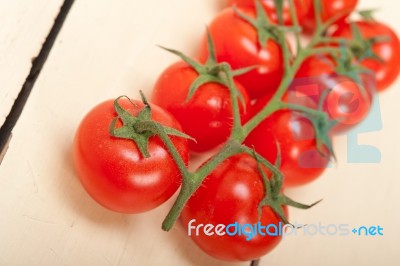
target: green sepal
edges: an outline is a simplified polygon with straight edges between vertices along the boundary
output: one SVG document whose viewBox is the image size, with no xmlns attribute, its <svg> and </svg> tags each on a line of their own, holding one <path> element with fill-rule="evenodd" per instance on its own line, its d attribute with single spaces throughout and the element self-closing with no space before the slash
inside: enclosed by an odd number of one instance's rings
<svg viewBox="0 0 400 266">
<path fill-rule="evenodd" d="M 375 21 L 374 14 L 374 13 L 378 11 L 378 9 L 376 8 L 372 9 L 370 9 L 362 10 L 358 11 L 358 13 L 364 21 Z"/>
<path fill-rule="evenodd" d="M 284 1 L 284 0 L 274 0 L 274 2 L 275 6 L 278 19 L 278 23 L 281 25 L 285 24 L 284 23 L 283 13 Z"/>
<path fill-rule="evenodd" d="M 172 128 L 164 126 L 157 122 L 152 120 L 151 115 L 151 107 L 144 95 L 142 91 L 140 92 L 144 106 L 136 117 L 121 107 L 118 101 L 122 98 L 126 98 L 131 101 L 127 96 L 121 96 L 114 100 L 114 108 L 118 116 L 111 121 L 109 128 L 109 134 L 114 137 L 124 139 L 132 140 L 137 146 L 137 147 L 144 158 L 149 158 L 150 156 L 148 149 L 149 139 L 152 137 L 160 134 L 159 130 L 163 130 L 165 134 L 182 138 L 193 140 L 190 136 Z M 122 122 L 122 126 L 117 128 L 116 125 L 119 120 Z"/>
<path fill-rule="evenodd" d="M 272 194 L 275 195 L 280 195 L 284 180 L 284 177 L 281 172 L 280 174 L 273 174 L 271 178 Z M 276 141 L 277 156 L 274 164 L 275 168 L 280 169 L 281 165 L 281 160 L 282 160 L 280 144 L 277 142 Z"/>
<path fill-rule="evenodd" d="M 322 200 L 322 199 L 315 202 L 309 205 L 303 204 L 293 200 L 287 196 L 281 195 L 281 197 L 280 201 L 285 205 L 293 207 L 304 210 L 309 209 L 320 203 Z"/>
<path fill-rule="evenodd" d="M 204 74 L 203 75 L 199 75 L 191 85 L 189 89 L 188 96 L 187 94 L 186 102 L 190 101 L 190 100 L 198 89 L 202 86 L 208 83 L 215 83 L 224 85 L 220 78 L 212 75 Z"/>
<path fill-rule="evenodd" d="M 322 109 L 324 99 L 320 99 L 319 106 L 317 110 L 299 105 L 293 104 L 283 104 L 285 108 L 297 112 L 306 118 L 312 123 L 315 133 L 316 144 L 318 152 L 325 157 L 329 159 L 331 155 L 336 161 L 336 158 L 333 147 L 332 141 L 329 135 L 330 130 L 337 124 L 337 121 L 331 120 L 328 116 Z M 329 154 L 325 154 L 323 151 L 323 145 L 329 150 Z M 322 96 L 326 97 L 328 94 L 326 93 Z"/>
<path fill-rule="evenodd" d="M 208 28 L 208 27 L 206 28 L 207 40 L 208 56 L 207 60 L 206 65 L 216 65 L 217 63 L 216 53 L 215 49 L 215 45 L 210 32 Z"/>
<path fill-rule="evenodd" d="M 361 78 L 361 74 L 371 74 L 372 72 L 371 70 L 363 66 L 359 63 L 361 60 L 357 62 L 353 62 L 353 54 L 346 48 L 345 48 L 342 43 L 340 51 L 340 56 L 334 57 L 336 64 L 336 71 L 335 69 L 336 74 L 347 77 L 357 83 L 360 88 L 361 93 L 364 98 L 368 98 L 368 93 Z"/>
<path fill-rule="evenodd" d="M 238 10 L 236 6 L 233 7 L 234 12 L 242 19 L 251 25 L 255 28 L 257 32 L 258 42 L 261 48 L 265 49 L 268 41 L 273 40 L 279 43 L 279 36 L 275 33 L 281 29 L 276 25 L 272 25 L 267 16 L 259 0 L 256 0 L 255 3 L 256 15 L 256 19 L 244 14 Z"/>
<path fill-rule="evenodd" d="M 255 66 L 251 66 L 242 68 L 236 70 L 232 70 L 232 75 L 233 77 L 240 76 L 249 72 L 256 69 L 261 66 L 253 65 Z"/>
<path fill-rule="evenodd" d="M 114 108 L 117 114 L 119 119 L 124 123 L 122 124 L 132 125 L 137 122 L 137 118 L 134 117 L 128 112 L 120 106 L 118 102 L 121 98 L 125 98 L 129 100 L 130 101 L 129 97 L 125 96 L 119 96 L 114 102 Z"/>
<path fill-rule="evenodd" d="M 190 101 L 193 96 L 200 87 L 208 83 L 216 83 L 231 88 L 229 83 L 222 74 L 228 71 L 232 72 L 232 77 L 238 76 L 246 73 L 257 67 L 255 66 L 247 67 L 239 69 L 232 71 L 229 64 L 225 62 L 218 63 L 216 58 L 215 51 L 215 46 L 208 28 L 207 29 L 207 42 L 209 54 L 207 61 L 204 65 L 192 59 L 188 56 L 181 52 L 176 50 L 167 48 L 160 46 L 163 49 L 176 55 L 181 58 L 184 62 L 194 69 L 199 75 L 190 86 L 187 97 L 186 98 L 186 102 Z M 244 100 L 243 96 L 237 88 L 234 86 L 230 89 L 236 90 L 238 96 L 243 106 L 244 106 Z"/>
<path fill-rule="evenodd" d="M 339 75 L 347 77 L 354 81 L 358 84 L 362 85 L 362 80 L 360 76 L 362 74 L 372 73 L 370 72 L 372 71 L 363 66 L 358 62 L 354 62 L 354 60 L 353 55 L 354 55 L 353 51 L 349 50 L 344 40 L 340 46 L 340 54 L 337 56 L 333 56 L 334 61 L 335 59 L 336 66 L 335 73 Z"/>
<path fill-rule="evenodd" d="M 138 113 L 137 118 L 143 120 L 151 120 L 151 107 L 144 94 L 141 90 L 139 91 L 142 101 L 144 104 L 145 105 L 142 110 Z"/>
<path fill-rule="evenodd" d="M 284 212 L 283 207 L 284 205 L 290 206 L 301 209 L 308 209 L 318 204 L 321 200 L 318 201 L 310 205 L 308 205 L 297 202 L 282 194 L 281 190 L 283 181 L 283 177 L 281 172 L 276 172 L 274 168 L 260 155 L 256 153 L 253 148 L 252 154 L 256 161 L 258 170 L 263 182 L 265 191 L 265 196 L 260 202 L 258 206 L 258 219 L 261 220 L 262 208 L 267 206 L 271 208 L 277 216 L 281 219 L 284 224 L 290 224 Z M 268 178 L 260 165 L 263 165 L 270 169 L 272 173 L 271 179 Z M 275 163 L 275 167 L 280 164 L 281 159 L 280 148 L 278 150 L 278 157 Z"/>
<path fill-rule="evenodd" d="M 373 51 L 374 44 L 381 42 L 389 41 L 391 39 L 387 36 L 375 36 L 371 38 L 367 39 L 364 38 L 359 28 L 355 22 L 351 22 L 351 27 L 353 39 L 350 43 L 350 49 L 359 62 L 366 59 L 370 59 L 383 63 L 385 62 Z"/>
<path fill-rule="evenodd" d="M 332 158 L 336 161 L 336 155 L 333 148 L 333 145 L 331 137 L 329 136 L 329 132 L 332 128 L 338 124 L 338 121 L 332 120 L 329 119 L 327 115 L 324 115 L 320 117 L 306 116 L 311 122 L 312 123 L 315 130 L 316 138 L 316 146 L 319 153 L 323 156 L 327 158 L 327 159 Z M 329 154 L 327 154 L 323 152 L 323 147 L 325 146 L 328 150 Z"/>
<path fill-rule="evenodd" d="M 164 126 L 163 127 L 160 123 L 154 122 L 160 125 L 167 135 L 172 136 L 174 136 L 190 140 L 196 142 L 198 142 L 195 139 L 188 135 L 180 131 L 173 128 L 168 127 Z"/>
<path fill-rule="evenodd" d="M 177 50 L 164 47 L 159 45 L 160 48 L 165 50 L 179 57 L 186 63 L 192 67 L 197 71 L 195 72 L 202 73 L 203 71 L 203 66 L 195 60 L 194 60 L 188 56 L 187 56 L 183 53 Z"/>
<path fill-rule="evenodd" d="M 110 125 L 109 130 L 110 135 L 118 138 L 131 140 L 135 142 L 137 146 L 143 157 L 147 158 L 151 157 L 148 151 L 148 142 L 150 137 L 155 135 L 154 133 L 149 131 L 145 132 L 137 133 L 135 129 L 135 125 L 140 122 L 141 118 L 132 116 L 129 112 L 122 108 L 118 102 L 120 98 L 126 97 L 124 98 L 130 99 L 126 96 L 122 96 L 117 98 L 114 102 L 114 108 L 118 116 L 112 120 Z M 142 116 L 146 117 L 148 112 L 145 105 L 141 112 Z M 119 119 L 123 123 L 123 127 L 116 128 L 116 124 Z"/>
</svg>

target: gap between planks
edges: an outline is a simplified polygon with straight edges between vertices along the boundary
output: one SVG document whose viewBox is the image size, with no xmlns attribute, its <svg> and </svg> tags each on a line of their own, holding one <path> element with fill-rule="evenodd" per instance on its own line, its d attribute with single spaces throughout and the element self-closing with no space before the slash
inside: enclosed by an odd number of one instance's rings
<svg viewBox="0 0 400 266">
<path fill-rule="evenodd" d="M 6 119 L 3 125 L 0 129 L 0 165 L 7 150 L 8 144 L 10 143 L 12 135 L 12 131 L 20 116 L 32 90 L 39 75 L 46 61 L 51 50 L 60 31 L 73 4 L 75 0 L 65 0 L 63 3 L 51 29 L 45 40 L 37 57 L 32 58 L 32 66 L 19 94 L 13 105 L 11 110 Z"/>
</svg>

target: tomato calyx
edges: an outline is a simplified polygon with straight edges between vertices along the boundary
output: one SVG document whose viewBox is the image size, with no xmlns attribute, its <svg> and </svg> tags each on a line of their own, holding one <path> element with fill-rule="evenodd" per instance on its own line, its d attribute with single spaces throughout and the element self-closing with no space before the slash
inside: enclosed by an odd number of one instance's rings
<svg viewBox="0 0 400 266">
<path fill-rule="evenodd" d="M 187 103 L 191 99 L 197 90 L 203 85 L 209 83 L 216 83 L 224 86 L 231 90 L 231 89 L 235 90 L 235 93 L 241 102 L 243 107 L 245 107 L 245 101 L 241 93 L 231 81 L 230 83 L 229 77 L 239 76 L 253 70 L 257 66 L 252 66 L 238 69 L 236 70 L 232 70 L 229 64 L 225 62 L 218 63 L 216 57 L 214 43 L 210 34 L 207 29 L 207 41 L 209 54 L 206 63 L 202 64 L 179 51 L 160 46 L 163 49 L 178 56 L 187 64 L 195 70 L 198 74 L 198 76 L 191 85 L 186 99 Z"/>
<path fill-rule="evenodd" d="M 331 88 L 324 91 L 319 100 L 318 106 L 316 109 L 308 107 L 303 106 L 298 104 L 288 103 L 281 101 L 279 103 L 279 109 L 284 110 L 289 110 L 298 113 L 303 116 L 310 121 L 313 126 L 315 134 L 316 144 L 317 149 L 319 153 L 323 156 L 327 158 L 333 158 L 336 162 L 336 156 L 334 151 L 333 146 L 332 140 L 329 133 L 340 121 L 330 119 L 327 113 L 323 110 L 323 106 L 326 99 L 331 91 Z"/>
<path fill-rule="evenodd" d="M 357 12 L 361 17 L 363 21 L 365 21 L 376 22 L 374 14 L 379 10 L 376 8 L 371 8 L 373 9 L 369 9 L 361 10 Z"/>
<path fill-rule="evenodd" d="M 151 119 L 151 107 L 141 90 L 140 92 L 144 106 L 137 116 L 134 116 L 124 109 L 121 106 L 118 101 L 122 98 L 126 98 L 130 101 L 129 97 L 123 96 L 118 97 L 114 102 L 114 108 L 117 115 L 110 124 L 109 130 L 109 134 L 114 137 L 124 139 L 128 139 L 134 141 L 138 148 L 144 158 L 149 158 L 150 156 L 148 149 L 149 139 L 154 136 L 164 134 L 171 136 L 175 136 L 195 141 L 193 138 L 175 129 L 163 125 Z M 122 121 L 122 126 L 117 126 L 118 121 Z"/>
<path fill-rule="evenodd" d="M 251 25 L 255 28 L 257 32 L 258 42 L 261 48 L 265 49 L 269 40 L 272 40 L 282 45 L 285 45 L 284 32 L 293 32 L 300 33 L 302 28 L 294 26 L 290 27 L 277 25 L 272 24 L 269 19 L 263 7 L 259 0 L 255 0 L 255 6 L 256 14 L 255 18 L 249 16 L 239 11 L 239 10 L 235 5 L 233 8 L 234 12 L 242 19 Z M 278 11 L 280 7 L 283 11 L 283 3 L 278 3 L 281 0 L 277 0 L 277 5 Z M 278 12 L 278 14 L 282 15 L 282 12 Z"/>
<path fill-rule="evenodd" d="M 332 140 L 328 133 L 341 121 L 330 120 L 327 114 L 323 112 L 323 115 L 313 116 L 306 116 L 310 120 L 314 127 L 316 138 L 317 149 L 321 155 L 328 158 L 332 157 L 336 162 L 336 156 L 333 147 Z M 328 89 L 321 98 L 321 103 L 319 108 L 320 108 L 322 114 L 322 104 L 324 100 L 330 92 Z M 328 154 L 324 153 L 324 147 L 328 148 Z"/>
<path fill-rule="evenodd" d="M 361 74 L 370 73 L 370 70 L 361 65 L 357 62 L 353 61 L 355 56 L 351 50 L 349 51 L 343 42 L 340 46 L 340 54 L 337 56 L 333 56 L 333 58 L 335 62 L 336 68 L 335 66 L 335 71 L 338 75 L 347 77 L 359 84 L 362 84 L 362 81 L 360 77 Z"/>
<path fill-rule="evenodd" d="M 362 61 L 366 59 L 371 59 L 379 62 L 384 63 L 381 57 L 378 56 L 373 50 L 373 46 L 378 43 L 388 41 L 389 37 L 387 36 L 376 36 L 367 39 L 363 37 L 361 32 L 355 21 L 350 23 L 351 27 L 353 39 L 349 43 L 350 50 L 358 61 Z M 371 11 L 364 11 L 370 15 L 363 14 L 369 18 L 368 20 L 372 19 Z"/>
<path fill-rule="evenodd" d="M 263 158 L 261 157 L 253 151 L 253 156 L 257 162 L 257 166 L 263 182 L 265 190 L 265 196 L 261 201 L 258 206 L 258 212 L 259 218 L 261 220 L 262 208 L 266 206 L 270 207 L 279 217 L 285 224 L 290 224 L 287 218 L 283 209 L 283 206 L 289 206 L 300 209 L 309 209 L 316 205 L 322 201 L 322 199 L 317 201 L 310 205 L 303 204 L 293 200 L 282 193 L 283 179 L 283 175 L 279 172 L 272 172 L 270 179 L 268 177 L 261 167 Z M 281 157 L 280 152 L 279 145 L 277 145 L 278 150 L 278 154 L 277 159 L 275 163 L 275 168 L 279 169 L 281 162 Z"/>
<path fill-rule="evenodd" d="M 361 95 L 363 96 L 364 100 L 368 101 L 368 93 L 364 83 L 362 79 L 362 75 L 371 73 L 371 70 L 367 68 L 360 64 L 360 60 L 355 61 L 354 59 L 358 57 L 354 52 L 350 45 L 350 50 L 346 48 L 346 44 L 342 41 L 340 41 L 339 55 L 333 56 L 335 67 L 335 73 L 341 76 L 347 77 L 356 83 L 360 89 Z M 368 48 L 371 52 L 367 52 L 373 54 L 371 58 L 376 56 L 381 62 L 381 60 L 372 50 L 372 46 Z M 366 42 L 362 38 L 361 34 L 359 32 L 359 41 Z M 355 30 L 359 31 L 358 28 Z M 339 123 L 342 121 L 338 121 Z"/>
</svg>

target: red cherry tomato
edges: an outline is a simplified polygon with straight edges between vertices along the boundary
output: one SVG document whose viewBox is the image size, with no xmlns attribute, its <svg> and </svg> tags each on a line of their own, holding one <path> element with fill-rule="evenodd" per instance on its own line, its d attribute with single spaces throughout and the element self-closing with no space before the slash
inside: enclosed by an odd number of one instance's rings
<svg viewBox="0 0 400 266">
<path fill-rule="evenodd" d="M 273 249 L 281 241 L 281 236 L 274 236 L 267 234 L 263 236 L 260 234 L 255 235 L 250 240 L 246 240 L 249 236 L 245 234 L 231 236 L 226 234 L 221 236 L 216 234 L 209 236 L 204 232 L 203 228 L 198 228 L 199 235 L 196 235 L 196 229 L 189 228 L 189 224 L 193 226 L 210 224 L 214 226 L 221 224 L 225 226 L 236 223 L 242 225 L 249 224 L 253 225 L 259 222 L 263 226 L 273 225 L 278 227 L 281 220 L 270 207 L 266 206 L 262 208 L 261 215 L 259 218 L 258 206 L 265 194 L 264 186 L 255 159 L 248 155 L 239 154 L 226 160 L 221 164 L 207 177 L 202 185 L 189 200 L 182 213 L 181 217 L 184 227 L 190 230 L 192 240 L 204 251 L 211 256 L 222 260 L 233 261 L 247 261 L 259 258 Z M 283 206 L 284 212 L 287 213 L 286 207 Z"/>
<path fill-rule="evenodd" d="M 311 4 L 312 0 L 294 0 L 295 9 L 299 21 L 302 21 L 307 14 Z M 262 0 L 261 2 L 265 10 L 269 17 L 274 23 L 278 23 L 278 16 L 274 0 Z M 229 5 L 235 5 L 241 8 L 250 8 L 255 9 L 255 0 L 227 0 Z M 289 1 L 284 1 L 283 12 L 283 20 L 285 25 L 291 25 L 293 24 L 290 11 Z"/>
<path fill-rule="evenodd" d="M 255 150 L 273 164 L 277 160 L 278 152 L 277 145 L 279 145 L 281 158 L 281 171 L 284 177 L 284 186 L 287 187 L 297 186 L 306 184 L 314 180 L 322 174 L 329 164 L 329 158 L 330 154 L 326 148 L 323 149 L 322 154 L 318 151 L 315 132 L 313 125 L 308 119 L 296 112 L 287 110 L 281 110 L 274 113 L 268 117 L 253 130 L 246 139 L 244 143 L 249 147 L 254 147 Z M 285 101 L 292 104 L 300 105 L 311 108 L 316 108 L 314 101 L 306 95 L 299 93 L 289 92 L 286 97 Z M 264 106 L 268 103 L 269 99 L 265 98 L 258 101 L 251 112 L 255 114 Z"/>
<path fill-rule="evenodd" d="M 170 198 L 180 185 L 181 177 L 174 161 L 159 137 L 150 137 L 148 148 L 151 157 L 143 158 L 134 141 L 112 137 L 109 133 L 109 125 L 116 116 L 113 99 L 95 106 L 82 120 L 77 130 L 74 143 L 73 157 L 76 171 L 84 187 L 94 200 L 110 210 L 125 213 L 138 213 L 150 210 L 158 206 Z M 152 118 L 166 126 L 181 130 L 178 122 L 159 107 L 152 105 Z M 125 99 L 119 101 L 121 106 L 133 115 L 137 115 L 144 106 L 142 102 L 136 100 L 132 103 Z M 187 141 L 181 138 L 170 137 L 185 162 L 188 162 L 188 154 Z M 121 122 L 117 122 L 117 127 L 121 126 Z"/>
<path fill-rule="evenodd" d="M 400 42 L 395 32 L 388 26 L 382 23 L 374 21 L 357 21 L 356 25 L 365 39 L 369 39 L 375 37 L 387 37 L 387 40 L 377 42 L 373 45 L 372 49 L 375 54 L 382 59 L 382 62 L 374 59 L 361 59 L 361 64 L 376 73 L 377 87 L 379 92 L 387 88 L 396 80 L 400 72 Z M 332 36 L 350 39 L 354 38 L 351 25 L 352 24 L 346 23 L 338 26 L 338 27 L 332 34 Z"/>
<path fill-rule="evenodd" d="M 222 85 L 215 83 L 208 83 L 201 86 L 194 94 L 190 101 L 186 102 L 190 86 L 199 75 L 192 67 L 181 61 L 167 68 L 160 76 L 155 86 L 152 97 L 154 103 L 170 112 L 180 123 L 184 132 L 194 138 L 196 142 L 190 140 L 189 145 L 190 150 L 194 152 L 203 152 L 209 150 L 226 141 L 230 134 L 232 127 L 233 116 L 232 112 L 229 89 Z M 249 98 L 245 89 L 238 83 L 235 84 L 243 96 L 246 105 L 249 105 Z M 242 115 L 244 112 L 245 108 L 241 108 Z"/>
<path fill-rule="evenodd" d="M 291 89 L 305 94 L 312 98 L 318 103 L 326 90 L 331 90 L 324 100 L 323 106 L 323 110 L 329 115 L 330 119 L 335 120 L 338 124 L 332 128 L 331 133 L 335 134 L 347 131 L 361 123 L 367 116 L 371 108 L 375 93 L 375 83 L 372 77 L 366 74 L 361 75 L 361 85 L 350 78 L 345 76 L 341 76 L 335 73 L 335 64 L 333 60 L 326 56 L 319 55 L 308 58 L 304 61 L 296 75 L 296 78 L 291 87 Z"/>
<path fill-rule="evenodd" d="M 218 62 L 226 62 L 230 64 L 233 69 L 237 69 L 252 66 L 258 66 L 257 68 L 236 78 L 247 90 L 251 98 L 258 98 L 265 95 L 270 95 L 274 93 L 279 85 L 282 79 L 284 71 L 283 62 L 283 55 L 281 47 L 276 41 L 269 39 L 265 44 L 265 48 L 261 47 L 258 41 L 258 35 L 255 28 L 236 14 L 231 7 L 222 12 L 213 20 L 209 26 L 209 31 L 215 44 L 215 51 Z M 204 36 L 200 52 L 200 61 L 205 62 L 208 57 L 207 38 Z M 249 10 L 239 10 L 245 14 L 254 17 L 254 12 Z"/>
<path fill-rule="evenodd" d="M 358 0 L 321 0 L 321 18 L 323 23 L 333 18 L 337 18 L 336 22 L 339 23 L 343 22 L 347 17 L 356 7 L 358 3 Z M 313 1 L 307 15 L 305 17 L 301 22 L 306 32 L 311 32 L 315 29 L 316 25 L 314 6 Z"/>
</svg>

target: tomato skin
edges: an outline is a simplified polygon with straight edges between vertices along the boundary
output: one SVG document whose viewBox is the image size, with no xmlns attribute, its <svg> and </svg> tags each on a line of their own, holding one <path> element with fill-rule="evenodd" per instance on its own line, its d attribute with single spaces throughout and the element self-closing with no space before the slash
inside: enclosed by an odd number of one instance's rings
<svg viewBox="0 0 400 266">
<path fill-rule="evenodd" d="M 225 142 L 230 135 L 233 123 L 233 117 L 231 105 L 229 89 L 219 84 L 213 83 L 208 83 L 201 86 L 195 93 L 188 103 L 186 100 L 191 85 L 198 76 L 197 72 L 183 61 L 179 61 L 166 69 L 161 75 L 157 81 L 152 96 L 152 101 L 159 106 L 170 112 L 180 123 L 185 133 L 194 138 L 197 142 L 189 141 L 189 147 L 192 152 L 200 153 L 211 149 Z M 249 105 L 249 98 L 246 91 L 243 86 L 236 82 L 236 86 L 243 96 L 246 105 Z M 245 108 L 241 108 L 241 113 L 244 114 Z"/>
<path fill-rule="evenodd" d="M 339 15 L 343 15 L 335 22 L 341 24 L 356 7 L 358 3 L 358 0 L 321 0 L 321 6 L 322 10 L 321 15 L 322 22 L 325 22 L 334 17 Z M 315 30 L 316 24 L 313 0 L 312 2 L 307 15 L 305 17 L 301 22 L 301 24 L 304 28 L 306 32 L 311 32 Z"/>
<path fill-rule="evenodd" d="M 301 21 L 307 14 L 313 0 L 294 0 L 294 3 L 298 20 Z M 261 2 L 264 9 L 268 15 L 268 16 L 274 23 L 278 23 L 278 18 L 277 11 L 275 5 L 274 0 L 262 0 Z M 255 9 L 255 0 L 227 0 L 228 5 L 235 5 L 240 8 L 248 8 Z M 283 20 L 285 25 L 293 25 L 292 19 L 290 13 L 290 7 L 288 1 L 284 1 L 283 14 Z"/>
<path fill-rule="evenodd" d="M 158 206 L 170 198 L 180 185 L 181 177 L 174 161 L 162 142 L 158 137 L 150 137 L 148 148 L 151 158 L 143 158 L 134 141 L 112 137 L 109 133 L 109 127 L 111 122 L 116 116 L 113 99 L 102 103 L 93 108 L 82 120 L 76 132 L 74 143 L 73 156 L 75 168 L 82 184 L 92 198 L 105 207 L 113 211 L 124 213 L 138 213 L 150 210 Z M 181 130 L 178 122 L 167 113 L 155 105 L 152 105 L 152 118 L 166 126 Z M 135 116 L 144 107 L 143 103 L 139 101 L 133 101 L 134 105 L 125 99 L 120 99 L 119 104 Z M 188 162 L 188 152 L 187 141 L 180 138 L 170 137 L 185 162 Z M 121 126 L 121 122 L 117 122 L 117 126 Z"/>
<path fill-rule="evenodd" d="M 333 60 L 329 57 L 325 55 L 319 54 L 318 55 L 312 56 L 305 59 L 302 63 L 298 70 L 297 70 L 295 78 L 314 77 L 319 77 L 325 75 L 332 75 L 335 71 L 335 64 Z"/>
<path fill-rule="evenodd" d="M 270 95 L 274 93 L 278 87 L 282 79 L 284 71 L 283 54 L 282 49 L 278 43 L 271 39 L 267 41 L 264 49 L 259 45 L 257 32 L 255 28 L 237 15 L 232 8 L 228 8 L 217 15 L 211 23 L 208 28 L 214 42 L 217 61 L 229 63 L 233 69 L 237 69 L 252 66 L 260 66 L 255 69 L 236 77 L 236 80 L 244 86 L 252 99 L 261 97 L 265 95 Z M 208 59 L 207 36 L 204 36 L 199 55 L 200 61 L 204 62 Z M 238 11 L 251 17 L 255 17 L 254 11 L 242 9 Z"/>
<path fill-rule="evenodd" d="M 303 185 L 309 183 L 317 178 L 324 172 L 328 165 L 330 154 L 325 146 L 322 151 L 326 156 L 321 155 L 316 146 L 315 131 L 311 122 L 306 118 L 296 112 L 288 110 L 279 110 L 268 117 L 259 124 L 249 135 L 244 142 L 245 146 L 252 147 L 260 154 L 273 164 L 277 159 L 278 153 L 277 144 L 279 144 L 281 159 L 281 165 L 280 169 L 284 177 L 284 187 L 293 187 Z M 313 100 L 306 95 L 299 93 L 289 92 L 285 97 L 285 101 L 292 104 L 296 104 L 315 109 L 316 105 Z M 252 113 L 255 114 L 264 106 L 268 103 L 269 99 L 263 98 L 257 102 L 253 109 Z"/>
<path fill-rule="evenodd" d="M 331 129 L 331 134 L 337 134 L 348 131 L 362 122 L 370 112 L 376 92 L 376 84 L 370 75 L 361 75 L 362 86 L 361 86 L 348 77 L 339 75 L 335 73 L 335 63 L 331 58 L 323 55 L 316 55 L 306 59 L 300 67 L 296 74 L 297 82 L 302 84 L 300 93 L 306 94 L 311 98 L 313 98 L 317 104 L 326 90 L 331 90 L 324 100 L 323 109 L 328 115 L 330 119 L 335 120 L 339 123 Z M 290 90 L 297 90 L 295 81 Z"/>
<path fill-rule="evenodd" d="M 377 85 L 378 91 L 382 91 L 388 88 L 397 78 L 400 72 L 400 40 L 394 31 L 386 25 L 382 23 L 374 21 L 359 21 L 355 22 L 364 38 L 368 39 L 379 36 L 386 36 L 390 39 L 386 41 L 378 42 L 373 45 L 373 50 L 384 62 L 380 62 L 372 59 L 365 59 L 360 62 L 363 66 L 373 71 L 376 75 Z M 345 23 L 338 26 L 338 27 L 331 35 L 334 37 L 339 37 L 349 39 L 353 39 L 351 24 Z"/>
<path fill-rule="evenodd" d="M 237 222 L 240 224 L 256 224 L 260 221 L 263 226 L 271 224 L 278 225 L 281 220 L 272 210 L 270 207 L 263 207 L 261 218 L 259 221 L 257 206 L 265 195 L 262 179 L 258 171 L 255 159 L 248 155 L 240 154 L 226 160 L 221 164 L 207 177 L 202 185 L 189 200 L 181 215 L 181 219 L 186 230 L 191 219 L 196 219 L 196 224 L 211 224 L 215 226 L 219 224 L 226 225 Z M 232 261 L 247 261 L 259 258 L 273 249 L 281 240 L 281 236 L 260 236 L 259 234 L 249 241 L 246 241 L 246 235 L 237 236 L 219 235 L 207 236 L 200 230 L 198 237 L 192 232 L 191 238 L 199 247 L 209 255 L 221 260 Z M 283 206 L 284 211 L 287 215 L 287 208 Z"/>
</svg>

